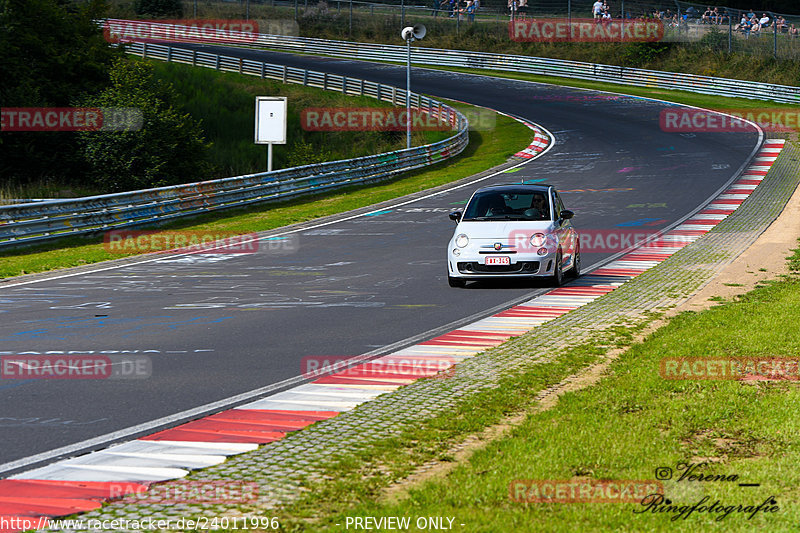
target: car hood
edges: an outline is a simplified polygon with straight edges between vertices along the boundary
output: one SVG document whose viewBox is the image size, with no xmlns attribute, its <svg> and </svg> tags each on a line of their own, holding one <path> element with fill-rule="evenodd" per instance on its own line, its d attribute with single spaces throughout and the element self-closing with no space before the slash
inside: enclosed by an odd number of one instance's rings
<svg viewBox="0 0 800 533">
<path fill-rule="evenodd" d="M 465 222 L 460 222 L 456 228 L 455 235 L 463 233 L 473 240 L 491 239 L 494 240 L 503 240 L 519 233 L 535 233 L 537 232 L 546 233 L 554 231 L 554 224 L 550 221 L 467 221 Z"/>
</svg>

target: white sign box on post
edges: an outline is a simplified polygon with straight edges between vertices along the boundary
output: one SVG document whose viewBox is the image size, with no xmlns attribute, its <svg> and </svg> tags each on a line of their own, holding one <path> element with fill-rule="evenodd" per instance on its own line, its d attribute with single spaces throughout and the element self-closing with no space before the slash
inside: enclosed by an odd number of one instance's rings
<svg viewBox="0 0 800 533">
<path fill-rule="evenodd" d="M 272 171 L 272 144 L 286 144 L 286 134 L 288 109 L 286 97 L 263 97 L 256 97 L 255 122 L 255 144 L 268 144 L 268 171 Z"/>
</svg>

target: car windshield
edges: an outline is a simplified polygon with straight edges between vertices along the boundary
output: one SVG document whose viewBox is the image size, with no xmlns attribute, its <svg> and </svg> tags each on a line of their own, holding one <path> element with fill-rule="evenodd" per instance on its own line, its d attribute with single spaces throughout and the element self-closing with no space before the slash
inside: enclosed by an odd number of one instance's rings
<svg viewBox="0 0 800 533">
<path fill-rule="evenodd" d="M 476 221 L 485 220 L 550 220 L 549 203 L 545 192 L 522 191 L 503 191 L 489 190 L 476 193 L 466 208 L 463 219 Z"/>
</svg>

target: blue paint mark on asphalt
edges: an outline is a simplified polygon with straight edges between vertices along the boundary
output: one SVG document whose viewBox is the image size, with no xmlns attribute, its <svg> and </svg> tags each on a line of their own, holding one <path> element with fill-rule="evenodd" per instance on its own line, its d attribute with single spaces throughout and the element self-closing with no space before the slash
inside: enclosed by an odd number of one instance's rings
<svg viewBox="0 0 800 533">
<path fill-rule="evenodd" d="M 234 318 L 231 315 L 212 319 L 200 317 L 176 320 L 174 316 L 164 315 L 155 317 L 139 318 L 115 318 L 109 317 L 87 318 L 55 318 L 24 321 L 27 323 L 40 325 L 43 327 L 12 333 L 4 337 L 0 337 L 0 341 L 49 340 L 67 340 L 67 337 L 80 335 L 85 338 L 91 338 L 103 333 L 104 328 L 115 327 L 117 332 L 121 333 L 122 338 L 130 337 L 143 331 L 147 331 L 151 334 L 159 331 L 172 330 L 178 330 L 185 326 L 213 324 Z"/>
<path fill-rule="evenodd" d="M 636 220 L 628 222 L 624 222 L 616 225 L 616 226 L 621 227 L 626 227 L 641 226 L 647 224 L 648 222 L 652 222 L 657 221 L 662 219 L 654 218 L 644 218 L 642 219 Z"/>
<path fill-rule="evenodd" d="M 535 179 L 527 180 L 523 181 L 523 184 L 531 184 L 545 181 L 548 179 L 546 178 L 538 178 L 540 179 Z"/>
<path fill-rule="evenodd" d="M 390 213 L 393 211 L 391 210 L 385 210 L 383 211 L 379 211 L 365 214 L 364 216 L 376 216 L 384 214 Z"/>
<path fill-rule="evenodd" d="M 5 390 L 21 386 L 38 380 L 30 379 L 21 381 L 12 384 L 1 386 L 0 385 L 0 390 Z"/>
</svg>

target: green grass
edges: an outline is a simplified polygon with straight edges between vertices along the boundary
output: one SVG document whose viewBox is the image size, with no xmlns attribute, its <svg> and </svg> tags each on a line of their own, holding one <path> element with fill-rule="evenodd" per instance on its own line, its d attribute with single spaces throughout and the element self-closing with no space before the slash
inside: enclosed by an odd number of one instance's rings
<svg viewBox="0 0 800 533">
<path fill-rule="evenodd" d="M 254 101 L 256 96 L 285 96 L 288 100 L 287 134 L 288 144 L 273 146 L 273 168 L 277 169 L 381 153 L 405 148 L 405 132 L 356 131 L 324 132 L 305 131 L 301 126 L 301 113 L 303 109 L 316 107 L 329 108 L 377 107 L 392 108 L 391 104 L 367 97 L 348 96 L 335 91 L 329 91 L 234 73 L 222 73 L 206 68 L 198 68 L 187 65 L 154 61 L 155 76 L 173 85 L 184 109 L 197 119 L 201 120 L 206 140 L 212 142 L 209 158 L 215 169 L 215 177 L 225 177 L 266 171 L 266 146 L 253 144 Z M 414 131 L 411 139 L 415 146 L 432 143 L 447 138 L 452 132 L 430 131 Z"/>
<path fill-rule="evenodd" d="M 795 382 L 764 382 L 664 380 L 659 371 L 662 358 L 800 357 L 800 339 L 789 325 L 800 319 L 800 277 L 795 273 L 703 312 L 684 312 L 613 361 L 601 381 L 593 386 L 563 395 L 552 410 L 531 414 L 505 437 L 491 442 L 444 478 L 415 486 L 404 500 L 389 502 L 380 496 L 387 479 L 361 481 L 344 467 L 338 474 L 340 482 L 313 488 L 313 495 L 284 510 L 295 530 L 340 531 L 347 517 L 430 516 L 454 516 L 460 530 L 472 532 L 521 531 L 794 531 L 800 521 L 799 488 L 800 423 L 795 415 L 800 405 L 800 390 Z M 671 467 L 674 478 L 663 482 L 664 490 L 675 506 L 692 505 L 708 495 L 708 505 L 719 499 L 722 505 L 757 505 L 773 496 L 779 510 L 771 514 L 759 513 L 751 519 L 737 512 L 718 521 L 720 514 L 698 513 L 672 520 L 677 513 L 641 512 L 647 508 L 639 503 L 520 503 L 509 499 L 509 484 L 515 480 L 653 480 L 658 467 Z M 552 378 L 559 373 L 548 364 L 536 369 L 539 381 L 527 374 L 503 383 L 492 395 L 415 429 L 414 440 L 403 444 L 424 450 L 468 427 L 477 430 L 491 423 L 498 412 L 533 403 L 528 398 L 543 387 L 542 377 L 550 370 Z M 738 481 L 677 481 L 682 464 L 700 464 L 699 473 L 738 477 Z M 586 364 L 602 352 L 594 341 L 581 351 L 568 351 L 551 365 Z M 397 447 L 394 458 L 411 452 Z M 740 487 L 737 483 L 759 483 L 759 487 Z M 800 250 L 789 261 L 796 266 Z"/>
<path fill-rule="evenodd" d="M 514 120 L 498 114 L 495 130 L 470 132 L 470 144 L 458 157 L 379 185 L 349 188 L 325 195 L 314 196 L 288 202 L 268 204 L 247 209 L 235 209 L 163 225 L 164 229 L 224 231 L 239 233 L 263 231 L 359 208 L 461 179 L 505 162 L 514 153 L 527 145 L 532 138 L 532 131 Z M 0 252 L 0 278 L 89 264 L 122 257 L 123 254 L 109 252 L 104 249 L 101 239 L 73 237 L 46 244 Z"/>
</svg>

